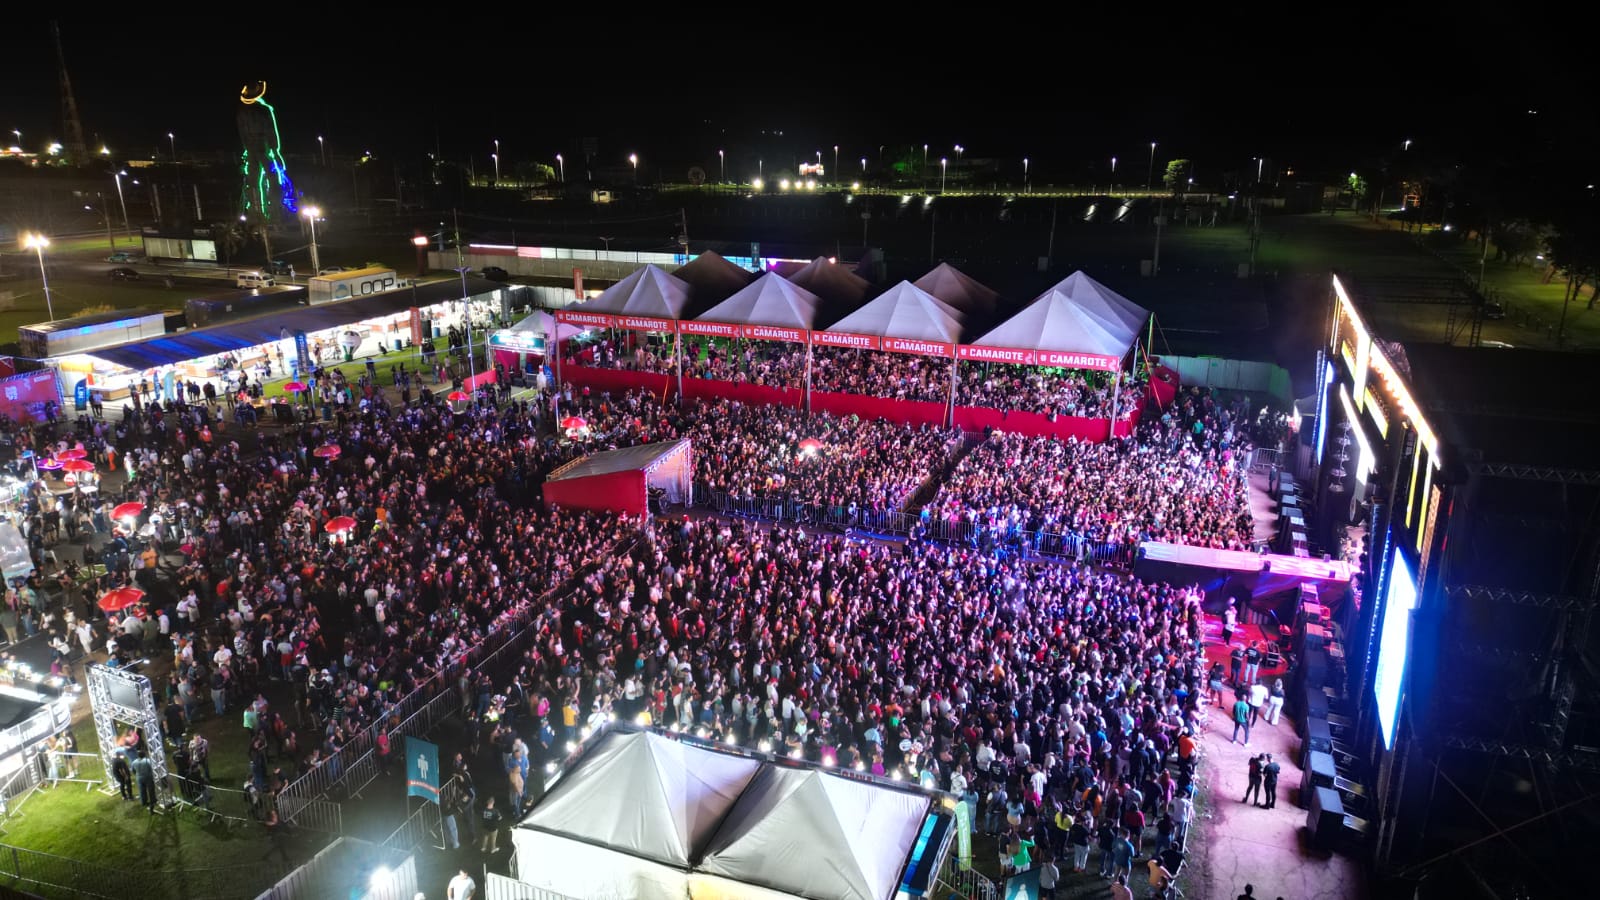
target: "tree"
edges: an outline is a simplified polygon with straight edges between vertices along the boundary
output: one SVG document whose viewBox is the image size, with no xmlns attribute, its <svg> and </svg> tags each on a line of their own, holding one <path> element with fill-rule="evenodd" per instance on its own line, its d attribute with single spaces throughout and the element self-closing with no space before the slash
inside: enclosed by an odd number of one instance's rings
<svg viewBox="0 0 1600 900">
<path fill-rule="evenodd" d="M 1191 161 L 1187 159 L 1174 159 L 1167 164 L 1165 173 L 1163 177 L 1163 184 L 1171 191 L 1176 191 L 1186 184 L 1192 165 Z"/>
<path fill-rule="evenodd" d="M 1355 172 L 1351 172 L 1344 187 L 1351 197 L 1351 208 L 1356 209 L 1360 207 L 1362 201 L 1370 191 L 1370 186 L 1366 179 Z"/>
<path fill-rule="evenodd" d="M 1564 271 L 1567 277 L 1567 288 L 1565 293 L 1558 342 L 1563 339 L 1566 320 L 1570 304 L 1579 297 L 1584 284 L 1593 280 L 1600 271 L 1600 229 L 1597 225 L 1595 203 L 1591 197 L 1577 197 L 1555 214 L 1554 232 L 1549 239 L 1547 248 L 1553 267 Z M 1593 310 L 1600 295 L 1600 286 L 1591 295 L 1587 308 Z"/>
</svg>

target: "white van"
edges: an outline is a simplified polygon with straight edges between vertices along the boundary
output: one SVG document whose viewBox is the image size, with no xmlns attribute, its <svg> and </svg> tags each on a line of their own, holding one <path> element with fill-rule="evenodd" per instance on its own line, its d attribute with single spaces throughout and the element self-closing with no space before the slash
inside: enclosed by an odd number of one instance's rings
<svg viewBox="0 0 1600 900">
<path fill-rule="evenodd" d="M 269 275 L 258 272 L 247 272 L 236 275 L 236 287 L 243 288 L 258 288 L 275 286 L 275 280 Z"/>
</svg>

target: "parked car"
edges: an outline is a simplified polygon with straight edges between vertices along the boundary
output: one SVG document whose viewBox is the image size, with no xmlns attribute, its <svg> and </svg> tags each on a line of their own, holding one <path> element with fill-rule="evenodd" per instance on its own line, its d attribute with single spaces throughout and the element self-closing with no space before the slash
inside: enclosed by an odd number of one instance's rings
<svg viewBox="0 0 1600 900">
<path fill-rule="evenodd" d="M 502 282 L 509 280 L 509 273 L 504 268 L 496 266 L 485 266 L 480 271 L 481 276 L 487 279 Z"/>
<path fill-rule="evenodd" d="M 116 263 L 124 263 L 137 262 L 141 257 L 133 253 L 125 251 L 112 252 L 105 261 Z"/>
<path fill-rule="evenodd" d="M 275 281 L 271 276 L 258 272 L 246 272 L 236 275 L 236 287 L 251 289 L 275 286 Z"/>
<path fill-rule="evenodd" d="M 132 281 L 139 280 L 141 276 L 139 272 L 131 268 L 125 267 L 118 267 L 113 269 L 109 272 L 109 276 L 114 280 Z"/>
<path fill-rule="evenodd" d="M 1482 304 L 1483 317 L 1494 320 L 1504 319 L 1506 315 L 1506 311 L 1504 305 L 1496 301 L 1487 301 Z"/>
<path fill-rule="evenodd" d="M 318 276 L 326 276 L 339 274 L 351 270 L 346 267 L 340 266 L 329 266 L 318 269 Z"/>
<path fill-rule="evenodd" d="M 289 277 L 292 273 L 293 268 L 286 260 L 273 260 L 264 267 L 265 271 L 275 276 Z"/>
</svg>

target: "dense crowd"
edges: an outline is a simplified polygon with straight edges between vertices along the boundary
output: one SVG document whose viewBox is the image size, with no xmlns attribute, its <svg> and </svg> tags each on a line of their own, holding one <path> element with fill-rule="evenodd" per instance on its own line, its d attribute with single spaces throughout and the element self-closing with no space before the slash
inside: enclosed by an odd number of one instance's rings
<svg viewBox="0 0 1600 900">
<path fill-rule="evenodd" d="M 1114 373 L 986 363 L 963 367 L 956 395 L 957 404 L 1067 417 L 1112 418 L 1114 404 L 1118 419 L 1143 404 L 1147 378 L 1143 373 L 1125 380 L 1120 386 L 1113 385 Z"/>
<path fill-rule="evenodd" d="M 1097 543 L 1130 546 L 1148 540 L 1232 549 L 1250 549 L 1253 523 L 1248 510 L 1246 474 L 1239 462 L 1249 440 L 1239 423 L 1248 420 L 1248 400 L 1244 406 L 1218 406 L 1210 394 L 1191 391 L 1163 416 L 1143 422 L 1134 435 L 1098 444 L 997 432 L 963 458 L 924 510 L 924 518 L 956 527 L 960 532 L 983 531 L 1002 540 L 1018 538 L 1023 532 L 1075 535 Z"/>
<path fill-rule="evenodd" d="M 728 499 L 773 498 L 796 504 L 829 509 L 886 512 L 901 509 L 919 487 L 935 476 L 960 445 L 960 431 L 906 426 L 825 415 L 808 416 L 798 409 L 721 400 L 692 403 L 681 409 L 661 403 L 654 395 L 635 391 L 615 395 L 578 393 L 565 403 L 585 422 L 585 429 L 573 437 L 588 451 L 689 437 L 693 442 L 696 491 L 711 492 Z"/>
<path fill-rule="evenodd" d="M 138 526 L 109 544 L 108 573 L 68 590 L 73 619 L 40 623 L 89 647 L 92 597 L 130 580 L 171 599 L 171 608 L 109 617 L 108 657 L 126 661 L 174 639 L 167 726 L 176 738 L 201 718 L 242 713 L 251 732 L 251 786 L 268 797 L 296 774 L 329 764 L 341 747 L 369 740 L 387 761 L 396 700 L 426 684 L 458 692 L 472 738 L 468 752 L 503 773 L 507 817 L 531 800 L 530 763 L 555 763 L 586 728 L 615 717 L 688 729 L 802 758 L 920 782 L 968 797 L 980 812 L 979 828 L 1002 837 L 1008 865 L 1026 868 L 1031 847 L 1082 870 L 1089 846 L 1101 848 L 1103 872 L 1125 871 L 1144 840 L 1180 845 L 1193 809 L 1188 797 L 1204 679 L 1197 595 L 1070 562 L 1049 566 L 913 535 L 903 546 L 707 519 L 640 522 L 543 509 L 539 486 L 554 467 L 592 451 L 689 436 L 695 443 L 695 481 L 730 496 L 779 495 L 816 505 L 898 510 L 953 457 L 961 435 L 726 401 L 671 405 L 649 392 L 594 393 L 564 387 L 558 408 L 542 399 L 454 410 L 429 398 L 391 407 L 357 380 L 327 419 L 251 434 L 247 453 L 205 404 L 150 403 L 117 424 L 90 420 L 6 433 L 14 446 L 78 444 L 96 461 L 121 461 L 133 476 L 116 498 L 71 494 L 62 509 L 77 526 L 104 532 L 106 503 L 135 498 L 147 506 Z M 1118 544 L 1148 539 L 1247 547 L 1250 533 L 1239 453 L 1277 425 L 1193 388 L 1130 437 L 1097 445 L 994 434 L 963 458 L 925 511 L 929 519 L 983 524 L 993 534 L 1059 530 Z M 531 619 L 537 636 L 507 679 L 463 668 L 468 648 Z M 52 498 L 36 485 L 22 503 L 31 534 L 47 532 Z M 876 354 L 908 365 L 889 379 L 938 378 L 938 360 Z M 208 778 L 202 737 L 186 743 L 179 774 Z M 753 371 L 775 358 L 729 359 L 727 373 Z M 585 419 L 581 427 L 555 427 L 554 409 Z M 171 566 L 156 546 L 178 547 L 185 562 Z M 341 515 L 355 523 L 340 537 L 327 530 Z"/>
<path fill-rule="evenodd" d="M 514 678 L 497 686 L 496 721 L 483 720 L 481 738 L 513 761 L 556 762 L 591 727 L 612 718 L 658 724 L 818 762 L 914 781 L 965 795 L 982 814 L 981 829 L 1005 837 L 1002 846 L 1035 845 L 1067 860 L 1079 831 L 1104 845 L 1110 870 L 1113 840 L 1180 842 L 1193 808 L 1187 801 L 1204 674 L 1198 594 L 1071 565 L 1036 565 L 964 549 L 913 542 L 903 548 L 778 528 L 763 532 L 735 522 L 653 522 L 628 556 L 606 560 L 563 605 L 548 611 L 544 641 L 528 650 Z M 514 809 L 526 801 L 514 783 L 508 799 Z"/>
<path fill-rule="evenodd" d="M 898 400 L 948 403 L 951 383 L 951 360 L 941 358 L 820 346 L 812 348 L 813 358 L 812 387 L 814 391 L 849 393 Z"/>
<path fill-rule="evenodd" d="M 770 341 L 743 341 L 730 347 L 728 342 L 695 338 L 684 338 L 683 355 L 684 377 L 752 384 L 787 390 L 804 390 L 806 374 L 806 350 L 804 346 Z"/>
</svg>

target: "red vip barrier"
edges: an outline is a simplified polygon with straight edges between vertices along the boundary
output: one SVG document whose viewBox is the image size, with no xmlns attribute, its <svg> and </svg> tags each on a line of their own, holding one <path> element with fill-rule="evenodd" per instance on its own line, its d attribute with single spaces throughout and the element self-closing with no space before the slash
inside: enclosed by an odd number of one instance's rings
<svg viewBox="0 0 1600 900">
<path fill-rule="evenodd" d="M 982 432 L 986 427 L 1027 436 L 1053 436 L 1061 439 L 1074 438 L 1080 441 L 1102 442 L 1108 439 L 1109 421 L 1105 419 L 1059 416 L 1053 421 L 1047 416 L 1029 412 L 998 410 L 982 407 L 956 406 L 954 413 L 954 424 L 966 432 Z"/>
<path fill-rule="evenodd" d="M 1147 388 L 1147 394 L 1160 407 L 1164 409 L 1172 402 L 1180 387 L 1178 372 L 1166 367 L 1157 365 L 1152 368 L 1151 375 Z"/>
<path fill-rule="evenodd" d="M 749 383 L 724 381 L 711 379 L 684 378 L 682 382 L 684 397 L 688 399 L 728 399 L 748 404 L 777 405 L 799 409 L 804 403 L 804 391 L 797 389 L 783 389 Z"/>
<path fill-rule="evenodd" d="M 670 391 L 674 393 L 672 376 L 656 373 L 631 371 L 563 364 L 560 373 L 561 380 L 578 388 L 588 387 L 593 391 L 623 392 L 642 389 L 661 397 Z"/>
<path fill-rule="evenodd" d="M 881 419 L 902 424 L 943 426 L 945 418 L 946 404 L 937 402 L 893 400 L 854 394 L 829 392 L 813 392 L 811 398 L 812 413 L 826 412 L 838 416 L 856 415 L 868 420 Z"/>
</svg>

